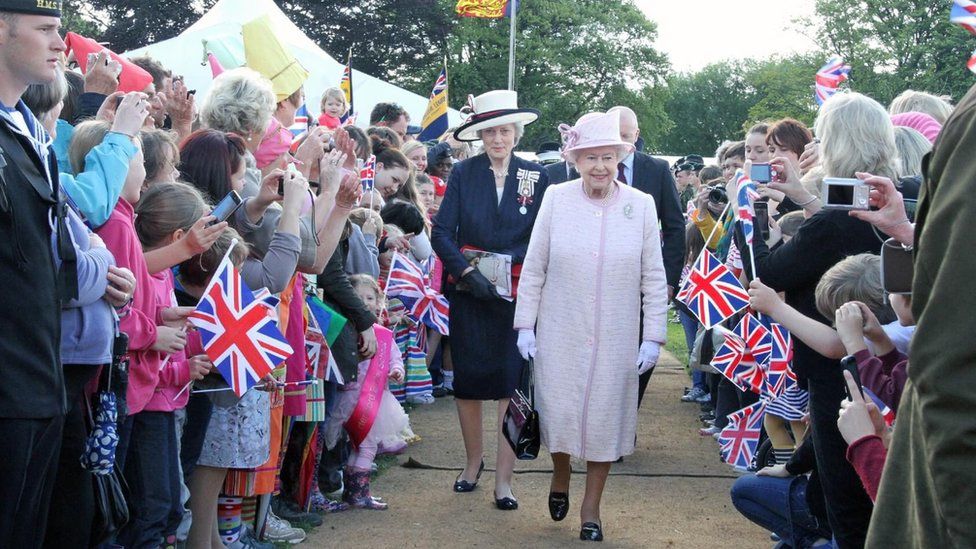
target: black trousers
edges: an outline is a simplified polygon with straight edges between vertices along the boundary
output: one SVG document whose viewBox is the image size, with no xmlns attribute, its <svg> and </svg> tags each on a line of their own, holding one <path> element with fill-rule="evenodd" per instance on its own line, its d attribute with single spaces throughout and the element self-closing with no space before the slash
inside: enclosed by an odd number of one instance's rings
<svg viewBox="0 0 976 549">
<path fill-rule="evenodd" d="M 84 388 L 98 371 L 98 366 L 88 365 L 67 365 L 63 365 L 68 410 L 65 420 L 53 492 L 44 543 L 45 547 L 54 549 L 66 547 L 85 547 L 90 539 L 94 510 L 93 478 L 90 473 L 82 468 L 79 459 L 85 450 L 88 434 L 86 419 L 86 407 L 83 397 Z"/>
<path fill-rule="evenodd" d="M 865 491 L 856 472 L 846 458 L 847 445 L 839 431 L 837 425 L 840 403 L 846 397 L 841 369 L 837 368 L 836 374 L 824 379 L 809 379 L 808 384 L 811 425 L 818 473 L 827 507 L 827 516 L 830 527 L 841 549 L 863 547 L 873 507 L 871 500 Z"/>
<path fill-rule="evenodd" d="M 4 443 L 4 456 L 0 472 L 0 547 L 21 548 L 32 548 L 41 547 L 46 531 L 48 512 L 56 476 L 65 416 L 60 415 L 52 418 L 36 419 L 0 418 L 0 438 Z"/>
</svg>

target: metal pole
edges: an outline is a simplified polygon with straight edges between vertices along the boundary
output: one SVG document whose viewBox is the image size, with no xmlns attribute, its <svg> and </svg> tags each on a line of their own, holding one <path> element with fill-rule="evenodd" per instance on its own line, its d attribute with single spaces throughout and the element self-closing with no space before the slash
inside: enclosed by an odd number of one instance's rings
<svg viewBox="0 0 976 549">
<path fill-rule="evenodd" d="M 509 60 L 508 83 L 508 90 L 514 90 L 515 64 L 516 34 L 516 26 L 517 0 L 508 0 L 510 12 L 510 45 Z"/>
</svg>

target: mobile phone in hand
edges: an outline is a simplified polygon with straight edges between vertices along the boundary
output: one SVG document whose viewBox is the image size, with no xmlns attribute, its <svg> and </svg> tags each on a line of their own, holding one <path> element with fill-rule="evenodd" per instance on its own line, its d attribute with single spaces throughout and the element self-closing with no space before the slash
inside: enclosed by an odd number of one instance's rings
<svg viewBox="0 0 976 549">
<path fill-rule="evenodd" d="M 758 201 L 754 203 L 755 219 L 755 225 L 758 230 L 761 237 L 764 241 L 768 239 L 770 235 L 769 213 L 768 208 L 768 202 L 764 201 Z"/>
<path fill-rule="evenodd" d="M 852 356 L 846 356 L 841 361 L 841 366 L 851 374 L 863 399 L 864 395 L 860 378 L 856 359 Z M 854 400 L 846 383 L 845 384 L 845 391 L 849 400 Z"/>
<path fill-rule="evenodd" d="M 243 200 L 237 191 L 232 190 L 217 204 L 211 213 L 216 219 L 210 222 L 209 226 L 226 221 L 242 204 Z"/>
</svg>

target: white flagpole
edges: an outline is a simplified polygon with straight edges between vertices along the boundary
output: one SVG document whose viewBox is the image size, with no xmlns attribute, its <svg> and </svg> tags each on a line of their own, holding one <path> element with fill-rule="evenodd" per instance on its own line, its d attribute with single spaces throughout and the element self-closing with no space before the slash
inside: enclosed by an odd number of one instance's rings
<svg viewBox="0 0 976 549">
<path fill-rule="evenodd" d="M 510 45 L 509 60 L 508 83 L 508 90 L 514 90 L 515 64 L 516 36 L 516 24 L 517 0 L 508 0 L 510 11 Z"/>
</svg>

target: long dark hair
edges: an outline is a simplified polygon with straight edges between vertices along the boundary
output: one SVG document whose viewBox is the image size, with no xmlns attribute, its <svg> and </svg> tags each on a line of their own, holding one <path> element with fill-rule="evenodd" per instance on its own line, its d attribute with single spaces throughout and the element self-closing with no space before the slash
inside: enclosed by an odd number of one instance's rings
<svg viewBox="0 0 976 549">
<path fill-rule="evenodd" d="M 200 129 L 188 136 L 180 145 L 180 164 L 179 168 L 182 180 L 192 185 L 202 192 L 211 203 L 215 203 L 224 197 L 231 189 L 231 179 L 234 173 L 240 170 L 243 163 L 246 147 L 244 140 L 238 135 L 211 129 Z"/>
</svg>

